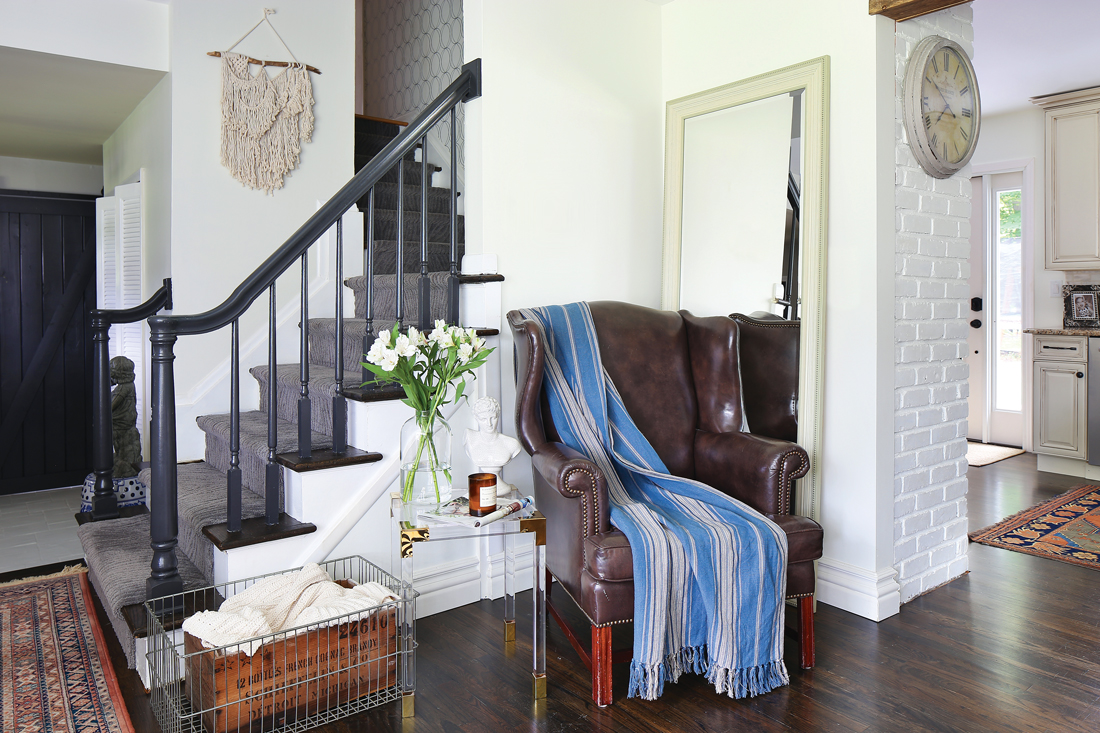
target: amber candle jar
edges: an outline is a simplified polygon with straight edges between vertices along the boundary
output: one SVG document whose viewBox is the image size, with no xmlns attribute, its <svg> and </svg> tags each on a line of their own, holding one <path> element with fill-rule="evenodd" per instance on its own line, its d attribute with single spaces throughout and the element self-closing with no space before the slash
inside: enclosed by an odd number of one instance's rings
<svg viewBox="0 0 1100 733">
<path fill-rule="evenodd" d="M 492 473 L 477 473 L 469 475 L 469 511 L 471 516 L 479 517 L 484 516 L 496 510 L 497 506 L 496 501 L 497 477 Z"/>
</svg>

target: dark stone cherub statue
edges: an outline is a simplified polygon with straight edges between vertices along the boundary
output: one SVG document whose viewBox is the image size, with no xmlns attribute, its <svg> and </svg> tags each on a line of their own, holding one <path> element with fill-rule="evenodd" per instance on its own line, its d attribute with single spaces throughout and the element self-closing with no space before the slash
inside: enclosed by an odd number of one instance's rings
<svg viewBox="0 0 1100 733">
<path fill-rule="evenodd" d="M 113 475 L 115 479 L 131 477 L 138 473 L 138 465 L 141 461 L 141 452 L 140 437 L 137 427 L 137 402 L 134 381 L 134 363 L 125 356 L 116 356 L 110 360 L 110 374 L 112 384 L 117 385 L 113 391 L 111 402 L 114 458 Z"/>
</svg>

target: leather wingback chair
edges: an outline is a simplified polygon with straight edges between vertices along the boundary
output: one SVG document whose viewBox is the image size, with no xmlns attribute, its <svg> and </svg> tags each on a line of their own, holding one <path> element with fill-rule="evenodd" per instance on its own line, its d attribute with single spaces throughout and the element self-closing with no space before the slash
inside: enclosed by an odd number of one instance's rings
<svg viewBox="0 0 1100 733">
<path fill-rule="evenodd" d="M 748 504 L 782 527 L 788 538 L 787 598 L 799 598 L 801 626 L 801 663 L 804 669 L 814 666 L 812 599 L 815 587 L 814 561 L 822 554 L 822 529 L 809 518 L 792 515 L 792 482 L 806 473 L 810 464 L 804 449 L 791 442 L 746 432 L 739 358 L 739 325 L 731 317 L 696 317 L 687 312 L 660 311 L 626 303 L 591 302 L 591 309 L 603 364 L 631 416 L 672 474 L 701 481 Z M 517 435 L 532 458 L 536 504 L 547 519 L 547 567 L 591 623 L 591 651 L 585 649 L 551 603 L 550 610 L 593 675 L 593 699 L 600 706 L 612 703 L 611 662 L 628 660 L 630 653 L 611 655 L 611 627 L 633 620 L 633 558 L 627 537 L 610 525 L 608 494 L 604 475 L 592 461 L 562 443 L 550 415 L 543 387 L 546 339 L 540 327 L 514 310 L 507 315 L 516 346 Z"/>
<path fill-rule="evenodd" d="M 738 324 L 740 361 L 744 409 L 750 433 L 793 442 L 797 441 L 800 321 L 786 320 L 766 312 L 755 312 L 750 315 L 735 313 L 730 316 Z"/>
</svg>

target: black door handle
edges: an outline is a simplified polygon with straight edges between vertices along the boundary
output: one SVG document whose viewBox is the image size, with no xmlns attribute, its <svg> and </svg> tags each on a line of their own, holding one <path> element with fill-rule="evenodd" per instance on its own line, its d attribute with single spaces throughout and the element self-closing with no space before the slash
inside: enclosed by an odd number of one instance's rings
<svg viewBox="0 0 1100 733">
<path fill-rule="evenodd" d="M 973 328 L 977 329 L 981 327 L 983 325 L 982 324 L 981 320 L 977 319 L 973 319 L 970 323 L 969 325 Z"/>
<path fill-rule="evenodd" d="M 1077 373 L 1076 371 L 1076 377 L 1079 378 L 1083 378 L 1084 376 L 1083 372 L 1078 371 Z"/>
</svg>

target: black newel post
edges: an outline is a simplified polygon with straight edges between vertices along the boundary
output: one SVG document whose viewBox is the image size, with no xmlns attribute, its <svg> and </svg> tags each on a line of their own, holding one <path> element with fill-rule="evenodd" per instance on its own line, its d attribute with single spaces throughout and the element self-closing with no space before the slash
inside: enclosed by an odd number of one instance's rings
<svg viewBox="0 0 1100 733">
<path fill-rule="evenodd" d="M 152 456 L 150 541 L 153 552 L 150 576 L 147 581 L 147 599 L 154 599 L 182 592 L 182 581 L 179 575 L 175 551 L 178 531 L 177 490 L 177 463 L 173 352 L 176 334 L 160 332 L 153 323 L 154 330 L 150 338 L 152 346 L 151 398 L 152 414 L 151 436 Z"/>
<path fill-rule="evenodd" d="M 93 430 L 93 472 L 95 477 L 92 518 L 97 521 L 119 517 L 116 497 L 113 488 L 113 438 L 109 354 L 109 320 L 97 311 L 92 311 L 93 355 L 93 389 L 92 408 Z"/>
</svg>

